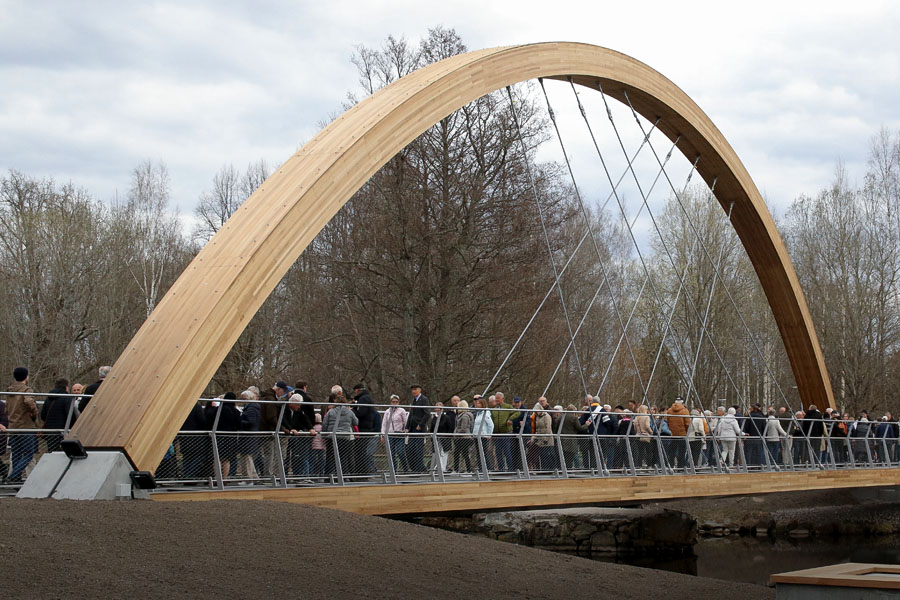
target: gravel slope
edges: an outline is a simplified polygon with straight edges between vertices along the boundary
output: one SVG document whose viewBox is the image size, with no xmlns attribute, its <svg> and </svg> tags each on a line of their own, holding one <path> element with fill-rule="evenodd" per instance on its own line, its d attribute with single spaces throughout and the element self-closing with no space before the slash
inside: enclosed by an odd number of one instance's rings
<svg viewBox="0 0 900 600">
<path fill-rule="evenodd" d="M 668 599 L 713 597 L 774 599 L 774 589 L 598 562 L 380 518 L 281 503 L 234 501 L 186 503 L 124 502 L 89 502 L 0 499 L 0 554 L 5 558 L 0 594 L 7 598 L 112 598 L 135 597 L 194 598 L 258 598 L 262 597 L 343 598 L 614 598 L 622 600 L 664 596 Z"/>
</svg>

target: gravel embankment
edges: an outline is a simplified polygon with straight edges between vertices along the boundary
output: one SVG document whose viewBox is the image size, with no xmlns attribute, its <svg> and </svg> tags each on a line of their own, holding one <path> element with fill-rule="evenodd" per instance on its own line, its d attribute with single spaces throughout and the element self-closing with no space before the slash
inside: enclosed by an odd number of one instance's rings
<svg viewBox="0 0 900 600">
<path fill-rule="evenodd" d="M 668 600 L 727 597 L 731 599 L 774 599 L 774 589 L 599 562 L 380 518 L 273 502 L 227 501 L 188 503 L 120 502 L 86 502 L 0 499 L 0 553 L 6 560 L 0 591 L 5 598 L 95 598 L 162 597 L 173 599 L 298 597 L 338 599 L 343 598 L 614 598 L 622 600 L 658 597 L 662 591 Z"/>
</svg>

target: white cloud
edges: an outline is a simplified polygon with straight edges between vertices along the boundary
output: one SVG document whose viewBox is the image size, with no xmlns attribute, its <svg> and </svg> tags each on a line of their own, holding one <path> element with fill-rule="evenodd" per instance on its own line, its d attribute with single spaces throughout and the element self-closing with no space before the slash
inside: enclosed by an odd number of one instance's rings
<svg viewBox="0 0 900 600">
<path fill-rule="evenodd" d="M 851 171 L 864 168 L 868 141 L 881 125 L 900 130 L 900 47 L 894 38 L 900 29 L 900 12 L 889 1 L 823 2 L 759 2 L 739 6 L 710 2 L 659 2 L 611 3 L 504 1 L 487 3 L 468 0 L 427 4 L 405 0 L 315 2 L 117 3 L 0 1 L 0 167 L 76 181 L 104 199 L 127 187 L 130 170 L 146 157 L 168 163 L 175 199 L 182 211 L 189 211 L 220 166 L 231 162 L 239 167 L 262 158 L 277 167 L 340 106 L 349 90 L 356 88 L 356 75 L 349 58 L 356 43 L 378 46 L 389 33 L 415 38 L 437 24 L 456 28 L 471 48 L 550 40 L 582 41 L 615 48 L 650 64 L 688 92 L 719 126 L 777 209 L 782 209 L 801 192 L 814 193 L 829 182 L 835 161 L 842 158 Z M 571 146 L 580 159 L 592 155 L 583 138 Z M 604 181 L 595 170 L 581 169 L 586 180 Z"/>
</svg>

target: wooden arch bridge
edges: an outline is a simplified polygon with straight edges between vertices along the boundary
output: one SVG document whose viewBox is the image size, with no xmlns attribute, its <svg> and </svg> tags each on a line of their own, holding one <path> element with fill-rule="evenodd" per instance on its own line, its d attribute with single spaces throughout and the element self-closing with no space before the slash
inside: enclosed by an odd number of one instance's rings
<svg viewBox="0 0 900 600">
<path fill-rule="evenodd" d="M 88 450 L 120 450 L 137 470 L 155 470 L 198 397 L 245 327 L 296 259 L 343 204 L 394 155 L 439 120 L 481 96 L 530 78 L 566 79 L 626 103 L 660 129 L 690 161 L 696 159 L 696 171 L 715 188 L 715 196 L 726 212 L 761 282 L 785 346 L 802 404 L 836 405 L 808 307 L 788 254 L 757 188 L 733 149 L 708 117 L 682 90 L 646 64 L 611 50 L 579 43 L 543 43 L 473 51 L 427 66 L 391 84 L 347 111 L 296 152 L 249 198 L 193 260 L 128 345 L 71 433 Z M 509 507 L 785 490 L 900 483 L 894 469 L 886 476 L 869 471 L 815 471 L 582 480 L 490 482 L 219 492 L 217 497 L 272 497 L 370 512 L 376 504 L 381 512 L 417 512 L 434 505 Z M 208 496 L 214 492 L 197 493 L 182 498 Z M 158 496 L 163 501 L 177 498 L 172 494 Z"/>
</svg>

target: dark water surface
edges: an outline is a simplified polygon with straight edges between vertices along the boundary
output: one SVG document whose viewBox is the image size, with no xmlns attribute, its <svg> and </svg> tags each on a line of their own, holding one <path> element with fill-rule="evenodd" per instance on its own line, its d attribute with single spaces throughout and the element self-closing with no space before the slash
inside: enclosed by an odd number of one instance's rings
<svg viewBox="0 0 900 600">
<path fill-rule="evenodd" d="M 594 559 L 695 575 L 729 581 L 767 585 L 772 574 L 849 562 L 900 564 L 900 537 L 880 536 L 874 538 L 856 537 L 842 539 L 822 538 L 810 538 L 772 541 L 768 538 L 738 537 L 702 539 L 694 548 L 695 556 L 666 559 L 655 558 L 619 559 L 594 555 Z"/>
</svg>

